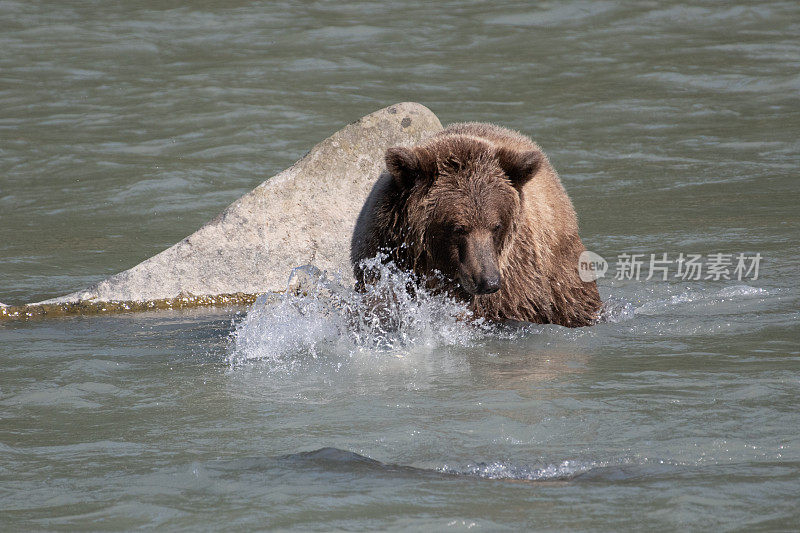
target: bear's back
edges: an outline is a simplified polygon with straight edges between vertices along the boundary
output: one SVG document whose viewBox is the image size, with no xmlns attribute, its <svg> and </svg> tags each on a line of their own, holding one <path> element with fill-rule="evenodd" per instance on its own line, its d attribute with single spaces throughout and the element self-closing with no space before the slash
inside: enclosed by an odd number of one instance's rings
<svg viewBox="0 0 800 533">
<path fill-rule="evenodd" d="M 540 147 L 528 137 L 516 131 L 493 124 L 487 123 L 469 122 L 453 123 L 435 135 L 435 137 L 443 137 L 455 135 L 462 135 L 474 137 L 487 141 L 497 147 L 504 147 L 520 151 L 525 151 L 534 150 L 541 151 Z"/>
</svg>

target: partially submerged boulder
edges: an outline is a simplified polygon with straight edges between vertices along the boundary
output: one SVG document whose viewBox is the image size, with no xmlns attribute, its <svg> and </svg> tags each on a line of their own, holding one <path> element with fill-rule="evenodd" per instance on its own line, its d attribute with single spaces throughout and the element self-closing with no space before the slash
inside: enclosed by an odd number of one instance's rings
<svg viewBox="0 0 800 533">
<path fill-rule="evenodd" d="M 443 128 L 437 117 L 424 106 L 414 103 L 400 103 L 372 113 L 347 126 L 315 146 L 308 154 L 286 170 L 267 180 L 232 204 L 214 219 L 175 245 L 131 268 L 80 291 L 26 306 L 0 307 L 0 317 L 51 315 L 84 312 L 120 311 L 253 301 L 258 294 L 285 289 L 287 277 L 294 267 L 311 263 L 322 269 L 340 274 L 345 283 L 353 282 L 349 259 L 350 241 L 357 218 L 366 198 L 384 167 L 384 152 L 390 146 L 412 146 Z"/>
</svg>

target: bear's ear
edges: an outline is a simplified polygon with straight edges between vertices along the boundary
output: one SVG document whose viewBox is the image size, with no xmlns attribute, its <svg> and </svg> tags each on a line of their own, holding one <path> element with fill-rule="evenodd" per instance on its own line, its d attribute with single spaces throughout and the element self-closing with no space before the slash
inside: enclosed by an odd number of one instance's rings
<svg viewBox="0 0 800 533">
<path fill-rule="evenodd" d="M 418 148 L 410 148 L 394 147 L 387 150 L 385 158 L 387 168 L 399 185 L 404 188 L 412 188 L 417 182 L 430 179 L 432 175 L 432 168 L 428 154 L 425 150 Z"/>
<path fill-rule="evenodd" d="M 511 182 L 516 188 L 520 188 L 528 182 L 535 174 L 538 170 L 541 164 L 543 154 L 537 150 L 522 151 L 518 151 L 506 148 L 498 148 L 496 155 L 497 159 L 500 166 Z"/>
</svg>

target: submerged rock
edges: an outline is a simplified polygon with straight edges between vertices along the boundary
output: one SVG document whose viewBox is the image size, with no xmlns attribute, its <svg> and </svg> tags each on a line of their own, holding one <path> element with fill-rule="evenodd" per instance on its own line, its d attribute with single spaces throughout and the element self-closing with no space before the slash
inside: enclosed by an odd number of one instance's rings
<svg viewBox="0 0 800 533">
<path fill-rule="evenodd" d="M 384 167 L 384 153 L 389 146 L 413 146 L 443 128 L 436 116 L 424 106 L 414 103 L 400 103 L 372 113 L 345 127 L 317 145 L 302 159 L 246 194 L 197 231 L 164 251 L 127 270 L 80 291 L 26 306 L 3 307 L 0 316 L 27 316 L 97 310 L 172 307 L 171 302 L 194 302 L 198 305 L 253 300 L 257 294 L 285 289 L 287 276 L 295 266 L 312 263 L 321 269 L 341 274 L 343 282 L 352 283 L 349 258 L 350 240 L 361 208 Z"/>
</svg>

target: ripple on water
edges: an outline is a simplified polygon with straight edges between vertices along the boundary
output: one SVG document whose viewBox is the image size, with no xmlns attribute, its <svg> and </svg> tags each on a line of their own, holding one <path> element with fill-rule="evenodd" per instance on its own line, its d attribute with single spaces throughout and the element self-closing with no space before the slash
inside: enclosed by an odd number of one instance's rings
<svg viewBox="0 0 800 533">
<path fill-rule="evenodd" d="M 624 458 L 610 461 L 566 460 L 550 463 L 521 464 L 508 461 L 499 461 L 471 463 L 461 466 L 447 464 L 433 468 L 425 468 L 383 462 L 355 452 L 332 447 L 326 447 L 315 450 L 290 454 L 274 458 L 264 458 L 256 457 L 218 462 L 202 467 L 206 469 L 225 472 L 254 470 L 263 471 L 278 465 L 293 465 L 294 469 L 305 468 L 318 469 L 329 472 L 347 471 L 364 475 L 432 476 L 477 478 L 498 481 L 524 482 L 579 481 L 614 481 L 647 478 L 660 475 L 678 473 L 694 467 L 690 465 L 657 459 L 644 458 L 640 459 Z"/>
</svg>

